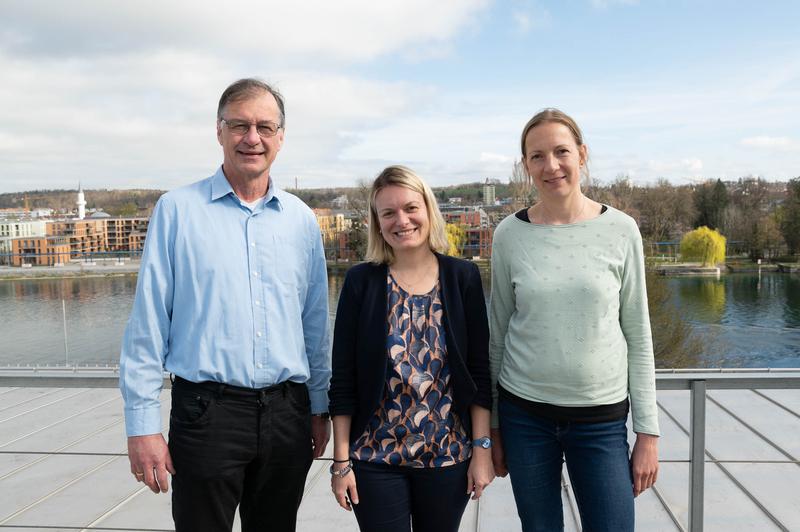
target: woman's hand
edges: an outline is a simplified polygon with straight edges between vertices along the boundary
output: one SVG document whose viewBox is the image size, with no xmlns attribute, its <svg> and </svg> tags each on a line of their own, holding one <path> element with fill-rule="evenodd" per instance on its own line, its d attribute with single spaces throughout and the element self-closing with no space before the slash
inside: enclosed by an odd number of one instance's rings
<svg viewBox="0 0 800 532">
<path fill-rule="evenodd" d="M 342 477 L 337 475 L 332 475 L 331 482 L 332 491 L 339 505 L 350 512 L 352 508 L 349 501 L 352 501 L 352 504 L 359 504 L 358 495 L 356 485 L 355 473 L 351 469 L 347 474 Z M 334 463 L 334 471 L 338 471 L 349 465 L 346 463 Z"/>
<path fill-rule="evenodd" d="M 479 499 L 483 491 L 492 481 L 495 477 L 494 468 L 492 464 L 492 456 L 489 449 L 477 448 L 473 448 L 471 459 L 467 474 L 467 493 L 473 493 L 472 499 L 475 500 Z"/>
<path fill-rule="evenodd" d="M 658 436 L 642 433 L 637 433 L 636 440 L 631 456 L 631 468 L 633 479 L 633 492 L 635 497 L 642 493 L 655 484 L 657 478 L 659 466 L 657 445 L 658 441 Z"/>
<path fill-rule="evenodd" d="M 505 460 L 502 439 L 500 430 L 492 428 L 490 432 L 492 441 L 491 454 L 495 474 L 500 477 L 507 477 L 508 472 Z"/>
</svg>

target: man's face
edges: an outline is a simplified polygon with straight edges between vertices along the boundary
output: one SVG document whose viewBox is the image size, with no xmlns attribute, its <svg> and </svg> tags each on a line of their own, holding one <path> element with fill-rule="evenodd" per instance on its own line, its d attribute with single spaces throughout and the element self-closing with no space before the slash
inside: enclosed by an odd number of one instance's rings
<svg viewBox="0 0 800 532">
<path fill-rule="evenodd" d="M 271 94 L 265 92 L 256 96 L 243 100 L 228 103 L 223 110 L 222 120 L 217 122 L 217 136 L 224 153 L 223 167 L 227 177 L 242 180 L 251 180 L 269 176 L 270 168 L 282 146 L 284 138 L 284 129 L 279 129 L 276 135 L 269 137 L 260 137 L 256 125 L 269 122 L 280 124 L 280 116 L 277 103 Z M 228 126 L 232 123 L 236 124 L 247 123 L 252 125 L 246 133 L 237 133 Z"/>
</svg>

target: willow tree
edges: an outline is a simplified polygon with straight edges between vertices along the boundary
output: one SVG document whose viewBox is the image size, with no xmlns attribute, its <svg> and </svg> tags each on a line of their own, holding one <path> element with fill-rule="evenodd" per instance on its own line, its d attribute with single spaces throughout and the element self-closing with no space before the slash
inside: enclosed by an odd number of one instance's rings
<svg viewBox="0 0 800 532">
<path fill-rule="evenodd" d="M 701 262 L 703 266 L 714 266 L 725 262 L 725 258 L 726 238 L 720 234 L 717 230 L 710 229 L 706 226 L 702 226 L 684 235 L 681 241 L 680 248 L 681 257 L 683 261 L 692 262 Z"/>
<path fill-rule="evenodd" d="M 447 254 L 449 255 L 458 257 L 462 255 L 463 248 L 466 238 L 466 229 L 460 224 L 447 223 L 445 228 L 449 246 Z"/>
</svg>

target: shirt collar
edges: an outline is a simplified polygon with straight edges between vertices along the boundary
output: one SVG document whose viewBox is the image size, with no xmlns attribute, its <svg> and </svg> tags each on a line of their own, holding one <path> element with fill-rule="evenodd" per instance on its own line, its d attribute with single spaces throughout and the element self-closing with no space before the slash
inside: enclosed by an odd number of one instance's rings
<svg viewBox="0 0 800 532">
<path fill-rule="evenodd" d="M 215 201 L 230 194 L 235 197 L 235 194 L 223 171 L 222 165 L 220 166 L 212 177 L 211 182 L 211 200 Z M 275 185 L 274 179 L 270 176 L 267 193 L 264 199 L 264 206 L 274 204 L 275 209 L 282 210 L 283 208 L 281 198 L 284 192 Z"/>
</svg>

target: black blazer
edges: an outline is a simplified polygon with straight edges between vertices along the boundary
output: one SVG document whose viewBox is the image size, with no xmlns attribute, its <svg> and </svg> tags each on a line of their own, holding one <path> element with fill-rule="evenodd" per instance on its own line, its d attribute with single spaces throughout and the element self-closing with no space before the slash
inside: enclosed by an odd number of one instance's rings
<svg viewBox="0 0 800 532">
<path fill-rule="evenodd" d="M 364 262 L 351 268 L 347 273 L 338 303 L 334 332 L 329 410 L 331 415 L 352 415 L 350 438 L 351 443 L 360 436 L 384 397 L 389 363 L 386 345 L 388 336 L 387 307 L 387 266 Z M 471 438 L 470 405 L 475 404 L 491 410 L 492 405 L 488 356 L 489 334 L 485 302 L 479 270 L 475 264 L 467 261 L 437 254 L 448 364 L 450 365 L 453 408 L 464 424 L 468 434 Z"/>
</svg>

